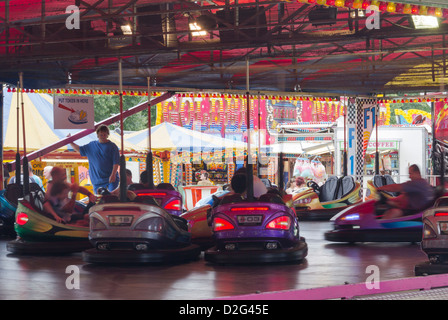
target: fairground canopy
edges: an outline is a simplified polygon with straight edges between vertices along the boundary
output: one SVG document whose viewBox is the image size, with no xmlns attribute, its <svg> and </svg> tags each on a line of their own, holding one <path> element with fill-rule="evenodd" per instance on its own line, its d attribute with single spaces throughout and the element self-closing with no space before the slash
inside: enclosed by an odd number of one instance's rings
<svg viewBox="0 0 448 320">
<path fill-rule="evenodd" d="M 23 72 L 24 88 L 118 88 L 118 60 L 122 61 L 124 89 L 146 89 L 149 77 L 151 87 L 173 91 L 192 90 L 242 91 L 261 92 L 362 95 L 416 91 L 433 92 L 444 91 L 447 63 L 448 2 L 441 0 L 406 0 L 392 1 L 358 0 L 307 0 L 285 1 L 251 0 L 196 1 L 184 0 L 163 1 L 152 0 L 5 0 L 0 3 L 1 34 L 0 47 L 0 81 L 16 87 L 19 72 Z M 434 17 L 438 25 L 423 28 L 413 19 L 414 15 Z"/>
</svg>

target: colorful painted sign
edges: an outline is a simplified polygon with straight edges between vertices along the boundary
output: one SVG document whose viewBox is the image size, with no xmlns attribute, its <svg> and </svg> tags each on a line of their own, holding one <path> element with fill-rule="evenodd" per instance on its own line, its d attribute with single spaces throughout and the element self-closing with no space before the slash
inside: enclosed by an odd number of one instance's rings
<svg viewBox="0 0 448 320">
<path fill-rule="evenodd" d="M 375 103 L 367 103 L 363 105 L 363 119 L 364 117 L 363 126 L 363 156 L 364 158 L 371 135 L 375 127 L 376 116 L 377 104 Z"/>
<path fill-rule="evenodd" d="M 435 134 L 434 134 L 437 139 L 441 141 L 448 142 L 448 104 L 444 102 L 435 102 Z"/>
<path fill-rule="evenodd" d="M 247 120 L 246 111 L 247 100 L 245 96 L 208 94 L 199 97 L 192 94 L 179 94 L 174 97 L 157 105 L 157 124 L 168 122 L 190 129 L 238 141 L 247 141 Z M 258 144 L 257 132 L 261 132 L 261 145 L 275 143 L 272 135 L 276 133 L 278 124 L 312 122 L 331 122 L 343 115 L 344 109 L 342 104 L 338 101 L 302 101 L 286 99 L 262 99 L 252 95 L 250 102 L 250 121 L 249 125 L 253 132 L 251 139 L 252 143 Z"/>
<path fill-rule="evenodd" d="M 94 129 L 94 97 L 78 96 L 55 96 L 53 105 L 54 123 L 54 129 Z"/>
<path fill-rule="evenodd" d="M 431 125 L 431 114 L 425 111 L 417 109 L 401 110 L 403 109 L 395 109 L 395 113 L 398 118 L 398 124 L 405 124 L 422 125 L 426 124 L 427 125 Z"/>
</svg>

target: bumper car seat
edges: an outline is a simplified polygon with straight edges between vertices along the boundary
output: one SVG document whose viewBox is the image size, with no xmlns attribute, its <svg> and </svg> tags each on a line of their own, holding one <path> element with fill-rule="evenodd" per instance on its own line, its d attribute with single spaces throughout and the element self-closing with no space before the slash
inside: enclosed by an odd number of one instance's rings
<svg viewBox="0 0 448 320">
<path fill-rule="evenodd" d="M 343 197 L 352 192 L 356 185 L 355 184 L 354 178 L 351 176 L 345 176 L 339 179 L 338 180 L 338 184 L 334 199 L 334 200 L 343 198 Z"/>
<path fill-rule="evenodd" d="M 376 188 L 381 187 L 386 185 L 395 184 L 395 182 L 391 176 L 387 174 L 385 175 L 375 175 L 373 178 L 373 184 Z M 398 194 L 399 193 L 393 192 L 388 192 L 382 191 L 393 197 L 397 196 Z"/>
<path fill-rule="evenodd" d="M 338 182 L 338 178 L 335 176 L 330 176 L 326 181 L 319 189 L 319 200 L 322 202 L 326 202 L 334 200 L 334 197 L 337 192 Z"/>
</svg>

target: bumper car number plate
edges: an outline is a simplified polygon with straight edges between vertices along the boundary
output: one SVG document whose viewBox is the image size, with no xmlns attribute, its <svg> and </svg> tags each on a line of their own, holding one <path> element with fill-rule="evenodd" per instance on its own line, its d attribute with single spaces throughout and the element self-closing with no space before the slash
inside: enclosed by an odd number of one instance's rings
<svg viewBox="0 0 448 320">
<path fill-rule="evenodd" d="M 109 216 L 109 224 L 112 226 L 127 226 L 131 225 L 133 218 L 133 216 L 125 215 L 127 216 L 114 215 L 113 216 Z"/>
<path fill-rule="evenodd" d="M 440 230 L 441 234 L 448 235 L 448 222 L 439 222 Z"/>
<path fill-rule="evenodd" d="M 241 216 L 237 216 L 238 224 L 241 225 L 258 225 L 262 223 L 262 215 L 239 215 Z"/>
</svg>

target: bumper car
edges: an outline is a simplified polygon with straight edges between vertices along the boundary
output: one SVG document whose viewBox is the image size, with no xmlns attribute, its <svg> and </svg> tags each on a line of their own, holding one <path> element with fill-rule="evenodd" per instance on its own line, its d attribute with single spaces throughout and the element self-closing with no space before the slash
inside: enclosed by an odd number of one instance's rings
<svg viewBox="0 0 448 320">
<path fill-rule="evenodd" d="M 23 198 L 23 186 L 19 184 L 14 183 L 12 184 L 8 184 L 5 189 L 0 191 L 0 235 L 11 236 L 15 236 L 16 234 L 14 229 L 15 215 L 18 203 L 18 199 Z M 40 186 L 34 183 L 30 183 L 30 190 L 36 192 L 40 190 Z"/>
<path fill-rule="evenodd" d="M 15 235 L 14 227 L 14 223 L 15 213 L 17 206 L 12 203 L 7 199 L 5 194 L 7 190 L 1 190 L 0 193 L 0 235 L 10 236 Z"/>
<path fill-rule="evenodd" d="M 308 248 L 304 238 L 299 235 L 299 229 L 298 220 L 293 209 L 287 206 L 279 195 L 274 193 L 267 193 L 254 200 L 243 199 L 240 194 L 233 194 L 225 196 L 217 207 L 212 210 L 208 218 L 208 222 L 212 229 L 215 246 L 205 251 L 204 256 L 207 262 L 222 264 L 243 264 L 302 261 L 307 255 Z"/>
<path fill-rule="evenodd" d="M 130 264 L 153 263 L 170 263 L 196 259 L 201 252 L 200 247 L 192 243 L 186 220 L 170 213 L 160 205 L 158 200 L 152 196 L 141 194 L 131 201 L 121 201 L 118 197 L 111 195 L 103 196 L 100 203 L 90 209 L 90 226 L 89 239 L 93 248 L 83 252 L 83 260 L 89 263 L 98 264 Z"/>
<path fill-rule="evenodd" d="M 89 228 L 82 219 L 72 224 L 65 224 L 56 222 L 52 217 L 44 212 L 42 204 L 44 198 L 43 191 L 31 192 L 23 198 L 19 199 L 17 209 L 15 215 L 15 222 L 14 227 L 17 235 L 16 239 L 7 243 L 7 251 L 16 254 L 62 254 L 80 252 L 91 247 L 88 237 Z M 75 211 L 79 213 L 84 213 L 89 208 L 84 203 L 77 201 L 75 207 Z"/>
<path fill-rule="evenodd" d="M 367 181 L 366 201 L 376 199 L 378 196 L 377 188 L 381 187 L 386 185 L 395 184 L 395 182 L 391 176 L 386 174 L 387 175 L 375 175 L 372 180 Z M 383 195 L 387 198 L 397 196 L 397 194 L 392 192 L 384 192 L 383 190 Z"/>
<path fill-rule="evenodd" d="M 204 207 L 202 206 L 210 205 L 210 206 L 214 204 L 215 200 L 214 199 L 215 197 L 220 198 L 221 198 L 230 192 L 230 190 L 228 189 L 222 189 L 224 190 L 220 190 L 206 197 L 205 197 L 198 201 L 194 207 L 195 208 Z"/>
<path fill-rule="evenodd" d="M 448 273 L 448 196 L 440 197 L 435 203 L 434 206 L 423 213 L 423 231 L 422 235 L 421 248 L 428 257 L 428 261 L 423 262 L 415 266 L 415 275 L 419 276 L 422 275 L 437 274 Z"/>
<path fill-rule="evenodd" d="M 380 200 L 370 200 L 350 207 L 342 211 L 329 220 L 333 223 L 334 229 L 325 233 L 324 236 L 327 241 L 338 242 L 347 242 L 351 243 L 360 242 L 420 242 L 422 239 L 422 213 L 426 208 L 421 210 L 407 211 L 404 216 L 392 219 L 381 219 L 382 214 L 390 208 L 386 203 L 386 197 L 380 193 Z"/>
<path fill-rule="evenodd" d="M 201 199 L 193 209 L 182 214 L 180 217 L 184 218 L 188 223 L 188 229 L 191 234 L 191 239 L 192 243 L 199 245 L 203 250 L 207 249 L 214 245 L 213 233 L 211 227 L 209 226 L 207 217 L 211 214 L 212 209 L 218 205 L 223 197 L 229 194 L 231 190 L 221 190 L 203 199 Z"/>
<path fill-rule="evenodd" d="M 154 188 L 150 189 L 142 184 L 134 184 L 130 185 L 128 189 L 134 192 L 138 197 L 151 196 L 155 199 L 159 206 L 165 209 L 168 213 L 179 217 L 182 213 L 182 196 L 171 184 L 167 183 L 160 183 Z"/>
<path fill-rule="evenodd" d="M 302 220 L 328 220 L 340 211 L 352 205 L 362 201 L 360 194 L 362 191 L 360 184 L 354 180 L 353 176 L 346 176 L 339 178 L 331 175 L 322 186 L 318 186 L 318 184 L 313 181 L 307 181 L 308 188 L 301 192 L 293 195 L 293 203 L 297 216 Z"/>
</svg>

